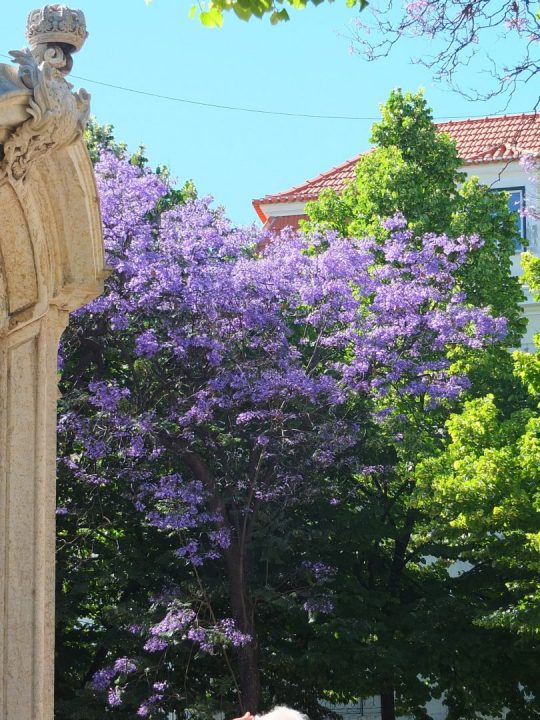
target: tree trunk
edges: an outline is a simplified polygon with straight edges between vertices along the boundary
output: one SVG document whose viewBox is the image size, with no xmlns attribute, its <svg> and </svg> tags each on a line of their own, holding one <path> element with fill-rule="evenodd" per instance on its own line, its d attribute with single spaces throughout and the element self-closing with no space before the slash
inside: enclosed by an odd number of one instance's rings
<svg viewBox="0 0 540 720">
<path fill-rule="evenodd" d="M 227 560 L 229 575 L 229 586 L 231 607 L 234 621 L 241 632 L 248 634 L 253 638 L 250 643 L 237 649 L 240 692 L 240 708 L 242 713 L 248 711 L 254 714 L 258 712 L 261 698 L 260 673 L 259 664 L 258 647 L 253 606 L 250 595 L 246 567 L 246 559 L 238 544 L 233 541 L 227 552 Z"/>
<path fill-rule="evenodd" d="M 399 601 L 400 597 L 400 589 L 403 570 L 406 564 L 405 558 L 407 549 L 410 541 L 414 524 L 414 514 L 410 509 L 406 516 L 403 533 L 395 540 L 393 559 L 388 580 L 388 591 L 391 596 Z M 395 698 L 394 689 L 390 682 L 381 693 L 381 720 L 395 720 Z"/>
<path fill-rule="evenodd" d="M 261 690 L 260 683 L 260 676 L 258 658 L 258 649 L 255 637 L 252 642 L 248 645 L 238 649 L 237 653 L 238 661 L 240 690 L 241 694 L 240 699 L 240 709 L 242 714 L 248 712 L 255 714 L 259 711 Z"/>
<path fill-rule="evenodd" d="M 393 688 L 386 688 L 384 692 L 381 693 L 381 720 L 395 720 L 395 706 L 394 693 Z"/>
<path fill-rule="evenodd" d="M 225 551 L 229 583 L 229 592 L 232 615 L 238 629 L 243 633 L 250 635 L 253 640 L 248 644 L 235 650 L 238 662 L 240 696 L 239 701 L 242 714 L 248 711 L 254 714 L 259 710 L 261 694 L 258 648 L 253 605 L 250 593 L 248 563 L 245 547 L 239 540 L 238 535 L 232 540 L 230 547 Z M 198 454 L 184 449 L 182 455 L 184 461 L 209 492 L 211 511 L 220 517 L 222 527 L 232 530 L 233 526 L 230 522 L 223 498 L 220 496 L 214 480 L 207 466 Z"/>
</svg>

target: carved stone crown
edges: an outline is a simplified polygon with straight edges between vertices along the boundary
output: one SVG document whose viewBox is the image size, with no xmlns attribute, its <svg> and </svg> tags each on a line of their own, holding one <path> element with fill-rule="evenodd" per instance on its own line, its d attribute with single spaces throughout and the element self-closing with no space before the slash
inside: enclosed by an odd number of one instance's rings
<svg viewBox="0 0 540 720">
<path fill-rule="evenodd" d="M 27 36 L 30 46 L 33 50 L 40 45 L 59 45 L 70 52 L 77 52 L 83 45 L 88 35 L 84 13 L 79 10 L 75 10 L 60 4 L 52 4 L 30 12 L 27 23 Z"/>
</svg>

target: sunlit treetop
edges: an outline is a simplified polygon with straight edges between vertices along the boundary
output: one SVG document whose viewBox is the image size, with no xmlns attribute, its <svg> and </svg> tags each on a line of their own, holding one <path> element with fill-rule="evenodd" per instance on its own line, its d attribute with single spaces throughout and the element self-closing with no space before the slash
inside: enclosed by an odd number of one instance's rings
<svg viewBox="0 0 540 720">
<path fill-rule="evenodd" d="M 235 15 L 243 21 L 247 21 L 255 17 L 260 19 L 268 17 L 272 26 L 284 21 L 290 20 L 289 9 L 302 9 L 309 5 L 321 5 L 325 0 L 211 0 L 207 2 L 203 2 L 193 5 L 190 10 L 190 17 L 199 17 L 202 24 L 208 27 L 222 27 L 224 20 L 224 12 L 233 11 Z M 368 5 L 367 0 L 345 0 L 346 6 L 351 8 L 356 7 L 362 9 Z M 148 5 L 153 0 L 145 0 Z"/>
</svg>

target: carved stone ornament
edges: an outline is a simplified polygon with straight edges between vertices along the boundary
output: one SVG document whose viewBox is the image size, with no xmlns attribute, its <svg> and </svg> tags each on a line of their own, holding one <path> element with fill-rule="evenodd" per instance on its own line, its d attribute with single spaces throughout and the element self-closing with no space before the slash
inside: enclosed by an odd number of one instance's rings
<svg viewBox="0 0 540 720">
<path fill-rule="evenodd" d="M 64 5 L 54 4 L 33 11 L 29 14 L 27 24 L 27 36 L 31 50 L 38 62 L 46 60 L 66 74 L 71 70 L 73 62 L 70 54 L 80 50 L 88 35 L 84 14 L 79 10 L 72 9 Z"/>
<path fill-rule="evenodd" d="M 87 36 L 83 12 L 54 4 L 31 12 L 28 19 L 27 35 L 32 49 L 9 52 L 18 66 L 19 96 L 26 101 L 26 120 L 14 128 L 10 135 L 3 127 L 3 135 L 7 135 L 3 147 L 3 157 L 0 167 L 0 172 L 6 174 L 13 183 L 22 183 L 32 163 L 53 149 L 69 145 L 83 133 L 89 116 L 90 96 L 84 88 L 73 93 L 73 86 L 64 79 L 72 64 L 71 53 L 79 50 Z M 0 94 L 0 110 L 11 99 L 8 94 Z M 24 98 L 24 89 L 30 90 L 29 97 Z"/>
<path fill-rule="evenodd" d="M 31 11 L 28 17 L 27 26 L 27 36 L 29 43 L 32 48 L 39 44 L 50 43 L 70 45 L 72 53 L 80 50 L 88 36 L 85 19 L 83 12 L 60 4 L 52 4 L 40 9 Z"/>
</svg>

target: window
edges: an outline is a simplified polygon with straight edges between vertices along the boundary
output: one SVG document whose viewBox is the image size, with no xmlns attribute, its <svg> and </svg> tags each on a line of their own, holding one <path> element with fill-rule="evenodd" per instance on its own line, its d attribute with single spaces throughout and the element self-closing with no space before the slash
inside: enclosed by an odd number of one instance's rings
<svg viewBox="0 0 540 720">
<path fill-rule="evenodd" d="M 511 211 L 519 213 L 525 206 L 525 187 L 515 187 L 513 188 L 502 188 L 500 189 L 508 194 L 508 206 Z M 523 249 L 522 240 L 526 238 L 526 221 L 524 216 L 519 215 L 516 219 L 516 230 L 515 247 L 517 253 Z"/>
</svg>

